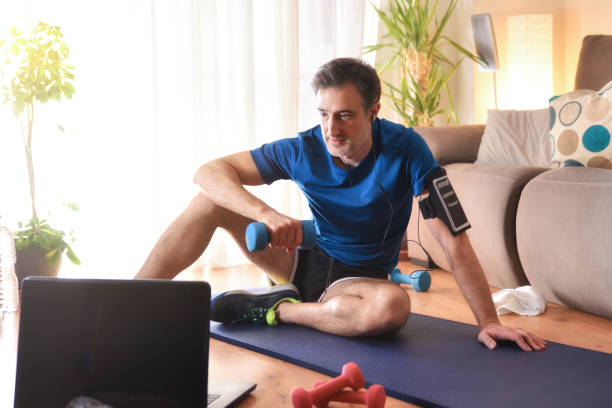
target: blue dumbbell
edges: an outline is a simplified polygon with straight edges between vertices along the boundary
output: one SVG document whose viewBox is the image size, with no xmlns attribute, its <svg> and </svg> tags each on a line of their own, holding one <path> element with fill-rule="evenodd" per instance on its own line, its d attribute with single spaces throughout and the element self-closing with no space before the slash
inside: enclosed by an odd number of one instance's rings
<svg viewBox="0 0 612 408">
<path fill-rule="evenodd" d="M 247 225 L 245 236 L 248 250 L 251 252 L 264 250 L 270 242 L 268 232 L 264 223 L 260 222 L 254 222 Z M 299 248 L 313 248 L 316 242 L 316 232 L 313 220 L 302 220 L 303 237 L 303 241 Z"/>
<path fill-rule="evenodd" d="M 428 290 L 431 284 L 431 277 L 427 270 L 418 270 L 410 274 L 404 274 L 396 267 L 391 274 L 391 281 L 396 283 L 400 283 L 412 285 L 414 289 L 418 292 L 422 292 Z"/>
</svg>

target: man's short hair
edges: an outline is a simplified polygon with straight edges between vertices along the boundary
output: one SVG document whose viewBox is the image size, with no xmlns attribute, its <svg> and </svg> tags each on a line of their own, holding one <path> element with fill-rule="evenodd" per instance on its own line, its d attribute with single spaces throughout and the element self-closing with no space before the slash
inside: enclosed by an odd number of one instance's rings
<svg viewBox="0 0 612 408">
<path fill-rule="evenodd" d="M 340 87 L 349 82 L 353 83 L 356 87 L 361 95 L 365 112 L 372 106 L 380 101 L 381 91 L 381 85 L 380 80 L 374 68 L 362 60 L 354 58 L 338 58 L 328 62 L 320 67 L 315 75 L 311 84 L 315 93 L 322 89 L 333 87 Z"/>
</svg>

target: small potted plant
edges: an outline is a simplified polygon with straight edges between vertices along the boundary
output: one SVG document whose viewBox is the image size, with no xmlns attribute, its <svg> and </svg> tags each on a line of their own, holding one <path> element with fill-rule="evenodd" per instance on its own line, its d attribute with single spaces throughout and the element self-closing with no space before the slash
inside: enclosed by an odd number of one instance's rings
<svg viewBox="0 0 612 408">
<path fill-rule="evenodd" d="M 432 4 L 427 0 L 390 0 L 387 13 L 375 7 L 377 14 L 388 31 L 383 43 L 365 47 L 365 53 L 387 48 L 391 50 L 392 55 L 379 71 L 379 76 L 397 60 L 401 71 L 400 84 L 396 85 L 385 81 L 389 91 L 387 95 L 390 99 L 394 110 L 400 115 L 405 126 L 433 126 L 433 116 L 446 113 L 448 121 L 452 120 L 458 124 L 451 95 L 448 86 L 448 81 L 465 57 L 477 62 L 479 58 L 442 33 L 457 5 L 457 0 L 451 0 L 440 19 L 436 17 L 437 0 Z M 454 63 L 442 50 L 444 45 L 448 45 L 464 56 Z M 446 93 L 450 106 L 447 110 L 439 107 L 442 92 Z"/>
<path fill-rule="evenodd" d="M 27 275 L 56 275 L 64 252 L 73 263 L 80 265 L 80 261 L 73 251 L 70 245 L 74 240 L 71 233 L 67 234 L 60 230 L 52 228 L 45 220 L 38 217 L 36 206 L 34 166 L 32 151 L 32 134 L 36 107 L 51 100 L 59 101 L 64 97 L 70 99 L 74 93 L 74 88 L 70 81 L 74 79 L 73 66 L 65 62 L 69 55 L 69 47 L 62 41 L 63 35 L 59 27 L 39 21 L 28 37 L 12 26 L 10 39 L 0 41 L 0 49 L 4 49 L 3 65 L 0 73 L 4 84 L 0 89 L 3 104 L 11 104 L 15 116 L 21 124 L 29 181 L 32 217 L 27 223 L 18 223 L 20 230 L 15 231 L 17 255 L 17 274 L 20 282 Z"/>
</svg>

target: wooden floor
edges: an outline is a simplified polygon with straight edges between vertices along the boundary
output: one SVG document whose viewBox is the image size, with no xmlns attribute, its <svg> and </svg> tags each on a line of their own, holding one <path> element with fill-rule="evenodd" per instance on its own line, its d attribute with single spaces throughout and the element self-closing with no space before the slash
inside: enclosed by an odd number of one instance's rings
<svg viewBox="0 0 612 408">
<path fill-rule="evenodd" d="M 215 340 L 211 340 L 211 355 L 215 356 L 211 361 L 211 374 L 218 379 L 231 379 L 234 374 L 231 367 L 241 367 L 245 372 L 252 373 L 252 380 L 260 385 L 239 407 L 290 406 L 290 390 L 300 387 L 308 387 L 326 376 L 316 372 Z M 499 317 L 504 325 L 526 329 L 547 340 L 612 354 L 612 320 L 574 311 L 562 306 L 548 303 L 546 312 L 539 316 L 531 317 L 512 314 Z M 433 270 L 432 274 L 432 285 L 428 292 L 415 292 L 411 287 L 405 287 L 411 298 L 413 312 L 471 324 L 477 324 L 451 273 L 441 270 Z M 265 275 L 251 265 L 231 268 L 199 268 L 182 273 L 178 279 L 204 279 L 211 283 L 213 293 L 231 289 L 266 286 L 267 282 Z M 385 408 L 414 407 L 414 405 L 388 397 Z M 400 262 L 399 267 L 405 273 L 421 268 L 406 262 Z M 329 408 L 353 406 L 334 402 Z M 491 287 L 493 293 L 499 289 Z"/>
<path fill-rule="evenodd" d="M 213 380 L 235 379 L 237 372 L 245 373 L 245 377 L 259 385 L 247 399 L 240 403 L 239 407 L 264 407 L 291 406 L 290 391 L 298 387 L 310 388 L 317 380 L 330 378 L 319 373 L 279 360 L 213 339 L 210 343 L 211 356 L 209 374 Z M 534 317 L 506 315 L 500 318 L 503 324 L 528 330 L 547 340 L 612 354 L 612 320 L 574 311 L 561 306 L 549 303 L 545 314 Z M 475 320 L 450 273 L 435 269 L 432 273 L 432 285 L 428 292 L 415 292 L 411 287 L 405 287 L 411 298 L 413 312 L 471 324 L 475 324 Z M 205 280 L 210 282 L 213 293 L 226 290 L 267 286 L 268 282 L 264 274 L 251 265 L 230 268 L 192 268 L 180 274 L 176 279 L 189 280 Z M 3 366 L 0 370 L 0 406 L 12 406 L 17 330 L 16 316 L 8 315 L 0 327 L 0 360 Z M 414 407 L 414 405 L 388 397 L 385 408 Z M 407 262 L 400 262 L 399 268 L 406 273 L 420 268 Z M 346 407 L 352 405 L 333 403 L 329 407 Z M 491 287 L 492 293 L 499 289 Z"/>
</svg>

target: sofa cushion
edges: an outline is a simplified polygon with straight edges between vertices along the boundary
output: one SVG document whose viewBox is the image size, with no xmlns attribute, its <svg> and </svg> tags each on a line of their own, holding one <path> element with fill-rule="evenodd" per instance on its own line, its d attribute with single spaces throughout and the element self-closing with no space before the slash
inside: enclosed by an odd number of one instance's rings
<svg viewBox="0 0 612 408">
<path fill-rule="evenodd" d="M 516 244 L 515 219 L 519 198 L 524 185 L 534 177 L 549 169 L 534 167 L 498 165 L 481 165 L 462 163 L 445 165 L 449 177 L 472 226 L 467 232 L 473 247 L 486 275 L 489 284 L 501 288 L 513 288 L 528 284 L 520 264 Z M 442 249 L 427 228 L 423 219 L 414 206 L 408 230 L 408 239 L 417 240 L 417 214 L 419 214 L 419 233 L 422 244 L 429 253 L 436 264 L 443 269 L 450 270 L 450 266 Z M 409 256 L 419 258 L 420 250 L 413 244 L 409 244 Z"/>
<path fill-rule="evenodd" d="M 551 99 L 550 106 L 551 129 L 550 134 L 554 141 L 554 152 L 552 160 L 557 166 L 564 167 L 572 166 L 612 168 L 612 145 L 611 141 L 612 129 L 612 80 L 599 91 L 584 90 L 574 91 Z"/>
<path fill-rule="evenodd" d="M 476 164 L 499 164 L 551 167 L 552 145 L 549 135 L 549 109 L 540 109 L 538 110 L 488 110 L 487 122 L 478 153 Z"/>
<path fill-rule="evenodd" d="M 574 89 L 583 89 L 598 90 L 605 84 L 612 80 L 612 72 L 610 68 L 612 65 L 612 35 L 588 35 L 583 38 L 575 79 L 575 85 Z"/>
<path fill-rule="evenodd" d="M 479 124 L 477 125 L 467 125 L 443 127 L 415 127 L 414 129 L 427 143 L 437 161 L 442 165 L 449 163 L 462 162 L 474 162 L 477 156 L 478 150 L 485 127 L 484 125 Z"/>
<path fill-rule="evenodd" d="M 581 168 L 564 168 L 549 171 L 536 177 L 525 186 L 519 204 L 516 221 L 518 250 L 524 271 L 530 283 L 538 289 L 548 301 L 559 303 L 578 310 L 612 318 L 612 170 Z"/>
</svg>

